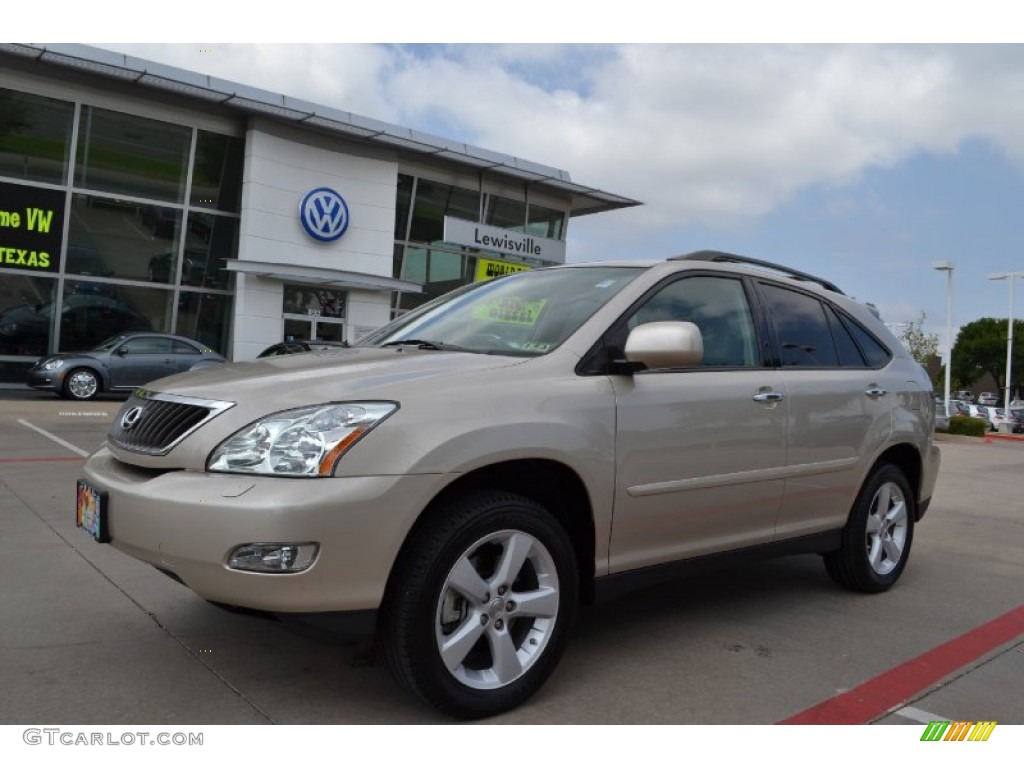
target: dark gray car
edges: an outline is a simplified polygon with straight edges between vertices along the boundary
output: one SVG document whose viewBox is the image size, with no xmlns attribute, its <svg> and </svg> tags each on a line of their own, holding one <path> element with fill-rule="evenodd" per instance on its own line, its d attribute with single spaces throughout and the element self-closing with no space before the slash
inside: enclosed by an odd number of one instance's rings
<svg viewBox="0 0 1024 768">
<path fill-rule="evenodd" d="M 89 351 L 57 354 L 40 359 L 29 371 L 27 384 L 37 389 L 50 390 L 70 399 L 89 400 L 101 392 L 130 391 L 153 380 L 178 373 L 224 363 L 226 358 L 195 340 L 178 335 L 146 332 L 132 332 L 112 336 Z"/>
</svg>

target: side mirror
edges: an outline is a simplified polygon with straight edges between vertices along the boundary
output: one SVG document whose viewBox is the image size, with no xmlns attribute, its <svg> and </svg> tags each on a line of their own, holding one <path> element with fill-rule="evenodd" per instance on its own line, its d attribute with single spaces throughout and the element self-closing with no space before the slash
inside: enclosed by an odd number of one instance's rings
<svg viewBox="0 0 1024 768">
<path fill-rule="evenodd" d="M 653 322 L 638 326 L 631 331 L 627 339 L 624 350 L 625 358 L 631 363 L 639 363 L 649 369 L 662 369 L 696 365 L 700 363 L 703 357 L 703 344 L 701 332 L 695 324 L 688 322 Z"/>
<path fill-rule="evenodd" d="M 129 354 L 129 350 L 126 345 L 122 345 L 115 350 L 114 354 L 118 356 L 122 357 Z"/>
</svg>

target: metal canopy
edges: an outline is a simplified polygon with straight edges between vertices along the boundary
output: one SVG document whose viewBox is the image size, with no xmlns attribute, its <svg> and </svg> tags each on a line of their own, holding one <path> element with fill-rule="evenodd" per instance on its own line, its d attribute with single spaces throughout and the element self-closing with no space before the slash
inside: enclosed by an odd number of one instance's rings
<svg viewBox="0 0 1024 768">
<path fill-rule="evenodd" d="M 332 134 L 407 153 L 415 157 L 435 157 L 476 172 L 481 171 L 528 184 L 532 187 L 572 197 L 570 216 L 575 216 L 637 206 L 639 201 L 572 182 L 569 172 L 530 161 L 265 90 L 91 46 L 75 44 L 28 44 L 0 43 L 0 53 L 105 77 L 155 91 L 169 91 L 188 97 L 220 104 L 243 113 L 267 116 L 300 127 L 307 124 Z"/>
</svg>

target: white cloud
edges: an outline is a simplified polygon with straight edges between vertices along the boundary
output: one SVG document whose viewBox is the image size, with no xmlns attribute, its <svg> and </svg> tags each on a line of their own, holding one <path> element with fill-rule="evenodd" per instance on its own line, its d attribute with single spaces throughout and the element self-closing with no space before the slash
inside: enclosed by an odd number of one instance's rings
<svg viewBox="0 0 1024 768">
<path fill-rule="evenodd" d="M 576 181 L 642 200 L 644 209 L 603 219 L 602 227 L 615 228 L 623 223 L 657 232 L 687 224 L 734 227 L 772 210 L 809 185 L 841 185 L 855 181 L 867 167 L 896 165 L 917 151 L 953 152 L 964 138 L 981 135 L 1003 147 L 1009 156 L 1024 158 L 1024 101 L 1017 95 L 1024 72 L 1024 46 L 635 45 L 631 46 L 569 46 L 534 45 L 402 47 L 333 45 L 250 46 L 230 43 L 200 57 L 195 46 L 116 46 L 131 52 L 442 135 L 570 170 Z"/>
</svg>

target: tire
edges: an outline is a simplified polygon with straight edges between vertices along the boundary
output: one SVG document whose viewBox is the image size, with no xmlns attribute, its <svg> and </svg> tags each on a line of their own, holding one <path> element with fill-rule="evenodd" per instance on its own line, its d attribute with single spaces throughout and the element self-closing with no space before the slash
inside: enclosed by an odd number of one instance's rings
<svg viewBox="0 0 1024 768">
<path fill-rule="evenodd" d="M 89 400 L 94 398 L 100 390 L 100 378 L 96 372 L 87 368 L 78 368 L 69 372 L 64 381 L 62 390 L 64 397 L 75 400 Z"/>
<path fill-rule="evenodd" d="M 578 573 L 573 545 L 563 527 L 542 506 L 527 498 L 505 492 L 485 491 L 458 498 L 415 533 L 397 561 L 383 609 L 379 640 L 384 660 L 397 681 L 434 708 L 460 720 L 493 716 L 518 706 L 532 696 L 553 672 L 565 647 L 578 602 Z"/>
<path fill-rule="evenodd" d="M 910 485 L 903 471 L 895 465 L 884 463 L 875 467 L 861 488 L 843 532 L 840 549 L 823 555 L 826 569 L 834 581 L 851 590 L 869 593 L 884 592 L 894 585 L 904 570 L 911 550 L 916 514 L 916 501 Z"/>
</svg>

